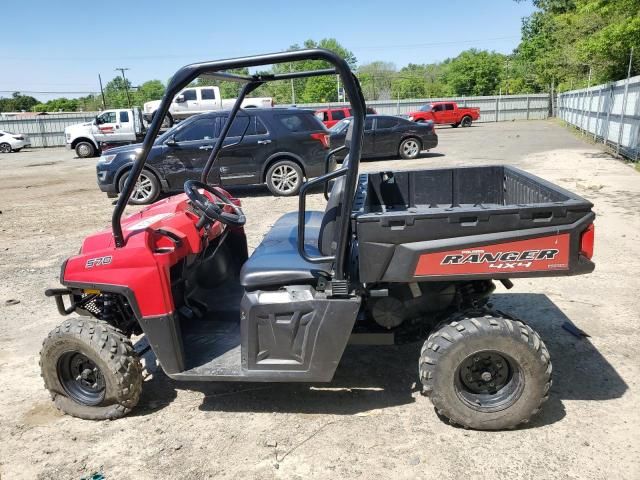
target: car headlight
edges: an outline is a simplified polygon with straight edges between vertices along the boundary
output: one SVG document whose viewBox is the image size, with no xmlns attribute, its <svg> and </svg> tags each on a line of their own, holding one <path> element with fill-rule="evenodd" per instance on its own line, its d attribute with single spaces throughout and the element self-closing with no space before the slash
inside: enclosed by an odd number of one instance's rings
<svg viewBox="0 0 640 480">
<path fill-rule="evenodd" d="M 408 116 L 408 120 L 411 121 L 415 120 L 414 119 L 414 117 L 412 116 Z"/>
<path fill-rule="evenodd" d="M 118 154 L 112 154 L 110 155 L 103 155 L 99 158 L 98 163 L 103 164 L 110 164 L 114 159 L 117 155 Z"/>
</svg>

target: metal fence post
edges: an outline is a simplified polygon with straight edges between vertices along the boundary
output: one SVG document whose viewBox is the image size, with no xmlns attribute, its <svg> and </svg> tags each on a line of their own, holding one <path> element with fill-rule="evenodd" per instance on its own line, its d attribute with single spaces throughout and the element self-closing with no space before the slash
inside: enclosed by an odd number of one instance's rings
<svg viewBox="0 0 640 480">
<path fill-rule="evenodd" d="M 526 111 L 526 119 L 529 120 L 530 116 L 530 98 L 528 94 L 527 95 L 526 100 L 527 104 Z"/>
<path fill-rule="evenodd" d="M 498 122 L 499 108 L 499 100 L 500 96 L 496 97 L 495 112 L 495 122 Z"/>
<path fill-rule="evenodd" d="M 608 98 L 609 102 L 607 108 L 606 121 L 603 134 L 603 144 L 607 145 L 609 133 L 610 120 L 610 116 L 614 101 L 613 102 L 614 96 L 614 88 L 613 84 L 609 84 L 609 93 Z"/>
<path fill-rule="evenodd" d="M 625 83 L 621 113 L 617 144 L 616 150 L 616 154 L 619 154 L 620 148 L 620 144 L 622 140 L 624 129 L 624 121 L 628 92 L 630 76 L 632 66 L 633 54 L 633 46 L 631 47 L 630 56 L 627 77 Z"/>
<path fill-rule="evenodd" d="M 48 146 L 47 144 L 44 126 L 44 122 L 41 117 L 37 117 L 37 121 L 39 128 L 42 144 L 43 148 Z"/>
<path fill-rule="evenodd" d="M 595 122 L 594 129 L 594 141 L 597 141 L 598 123 L 601 107 L 602 109 L 602 89 L 603 91 L 602 85 L 599 90 L 598 97 L 598 106 L 597 106 Z"/>
</svg>

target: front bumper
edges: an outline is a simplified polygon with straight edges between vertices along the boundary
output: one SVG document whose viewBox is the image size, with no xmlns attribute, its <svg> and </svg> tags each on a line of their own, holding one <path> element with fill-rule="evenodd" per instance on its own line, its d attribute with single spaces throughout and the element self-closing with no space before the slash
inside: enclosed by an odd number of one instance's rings
<svg viewBox="0 0 640 480">
<path fill-rule="evenodd" d="M 110 170 L 103 170 L 98 167 L 96 168 L 97 182 L 98 186 L 102 192 L 107 193 L 108 198 L 112 198 L 117 196 L 117 189 L 115 179 L 115 172 Z"/>
</svg>

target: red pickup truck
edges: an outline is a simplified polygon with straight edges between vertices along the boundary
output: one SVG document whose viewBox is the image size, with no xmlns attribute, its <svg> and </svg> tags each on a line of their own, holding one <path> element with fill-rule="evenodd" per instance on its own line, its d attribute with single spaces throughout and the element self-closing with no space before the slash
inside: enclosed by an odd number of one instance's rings
<svg viewBox="0 0 640 480">
<path fill-rule="evenodd" d="M 408 119 L 417 122 L 421 122 L 431 120 L 436 124 L 449 124 L 455 128 L 459 126 L 467 127 L 471 126 L 472 122 L 480 119 L 480 112 L 479 108 L 458 107 L 457 102 L 433 102 L 422 106 L 419 110 L 408 114 Z"/>
</svg>

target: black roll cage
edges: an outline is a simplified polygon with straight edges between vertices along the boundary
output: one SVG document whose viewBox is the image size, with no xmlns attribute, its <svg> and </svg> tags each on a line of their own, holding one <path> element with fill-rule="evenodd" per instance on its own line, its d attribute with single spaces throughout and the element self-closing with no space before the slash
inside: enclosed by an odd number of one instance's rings
<svg viewBox="0 0 640 480">
<path fill-rule="evenodd" d="M 339 171 L 345 176 L 345 187 L 341 204 L 343 212 L 338 221 L 338 239 L 335 258 L 330 257 L 335 263 L 335 280 L 345 280 L 344 271 L 346 248 L 348 241 L 350 218 L 357 180 L 362 147 L 366 107 L 359 83 L 344 60 L 335 53 L 324 49 L 307 49 L 191 64 L 183 67 L 173 76 L 168 85 L 160 105 L 146 134 L 140 151 L 135 160 L 112 214 L 112 228 L 116 249 L 125 246 L 126 240 L 123 234 L 121 219 L 136 182 L 144 167 L 151 149 L 175 95 L 201 75 L 220 80 L 240 82 L 244 84 L 240 94 L 232 108 L 202 173 L 201 181 L 205 183 L 222 147 L 226 136 L 246 96 L 265 82 L 303 78 L 322 75 L 339 74 L 353 113 L 352 132 L 348 155 Z M 226 70 L 294 62 L 304 60 L 324 60 L 336 68 L 276 74 L 241 75 L 227 72 Z M 326 182 L 336 177 L 336 171 L 328 173 L 314 180 L 314 184 Z M 304 197 L 307 187 L 300 192 L 301 198 L 300 206 L 304 208 Z M 305 226 L 299 226 L 303 233 Z M 306 257 L 304 251 L 300 253 Z"/>
</svg>

